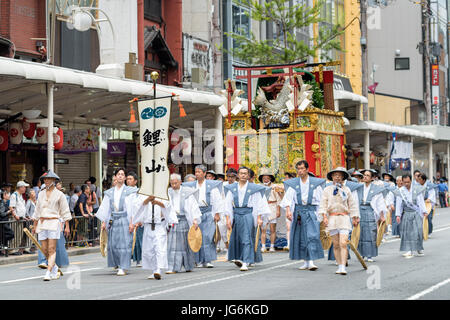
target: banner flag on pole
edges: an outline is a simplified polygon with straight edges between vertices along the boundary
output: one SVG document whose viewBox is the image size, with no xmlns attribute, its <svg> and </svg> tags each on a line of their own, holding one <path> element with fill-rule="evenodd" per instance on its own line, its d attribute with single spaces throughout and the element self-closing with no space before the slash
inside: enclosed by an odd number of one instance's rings
<svg viewBox="0 0 450 320">
<path fill-rule="evenodd" d="M 170 174 L 167 162 L 168 161 L 169 139 L 169 126 L 172 97 L 166 97 L 149 100 L 138 101 L 139 125 L 141 160 L 141 169 L 142 183 L 138 193 L 145 195 L 151 195 L 161 199 L 169 200 L 167 191 L 168 187 Z"/>
</svg>

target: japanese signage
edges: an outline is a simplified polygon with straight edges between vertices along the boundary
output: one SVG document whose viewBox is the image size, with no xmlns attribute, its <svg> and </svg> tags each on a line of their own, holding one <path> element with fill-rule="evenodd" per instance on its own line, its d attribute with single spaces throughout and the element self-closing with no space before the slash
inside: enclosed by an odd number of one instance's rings
<svg viewBox="0 0 450 320">
<path fill-rule="evenodd" d="M 141 166 L 142 184 L 138 193 L 146 195 L 152 195 L 159 198 L 168 200 L 167 188 L 168 186 L 170 173 L 167 162 L 169 146 L 169 126 L 172 97 L 150 100 L 138 101 L 138 106 L 140 130 L 139 131 L 140 136 Z"/>
<path fill-rule="evenodd" d="M 90 129 L 82 129 L 68 130 L 64 130 L 63 135 L 63 145 L 60 151 L 61 153 L 74 154 L 84 152 L 96 152 L 99 150 L 98 141 L 99 130 L 96 128 L 92 128 Z"/>
<path fill-rule="evenodd" d="M 439 66 L 437 65 L 432 65 L 431 79 L 432 89 L 432 124 L 435 125 L 439 124 L 440 120 L 440 112 L 439 85 Z"/>
<path fill-rule="evenodd" d="M 437 65 L 432 65 L 432 85 L 434 86 L 438 86 L 439 84 L 439 66 Z"/>
<path fill-rule="evenodd" d="M 189 78 L 191 82 L 200 84 L 206 86 L 213 86 L 212 67 L 212 51 L 208 42 L 191 36 L 187 34 L 183 34 L 184 39 L 183 39 L 185 47 L 183 61 L 184 59 L 185 72 L 184 76 Z"/>
</svg>

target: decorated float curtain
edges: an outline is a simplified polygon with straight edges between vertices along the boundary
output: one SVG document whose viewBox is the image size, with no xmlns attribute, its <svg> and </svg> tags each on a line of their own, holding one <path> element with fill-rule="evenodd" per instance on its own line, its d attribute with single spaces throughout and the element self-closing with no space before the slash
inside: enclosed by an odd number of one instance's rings
<svg viewBox="0 0 450 320">
<path fill-rule="evenodd" d="M 339 135 L 324 134 L 320 134 L 320 138 L 321 170 L 323 177 L 328 172 L 335 168 L 340 166 L 344 166 L 344 158 L 342 150 L 343 142 L 343 136 Z"/>
<path fill-rule="evenodd" d="M 279 133 L 277 138 L 274 143 L 271 138 L 277 135 L 260 135 L 256 134 L 244 135 L 228 135 L 226 140 L 227 142 L 227 163 L 228 167 L 238 168 L 240 166 L 245 166 L 251 168 L 255 173 L 257 178 L 262 168 L 269 168 L 275 173 L 276 181 L 280 182 L 283 180 L 285 172 L 296 173 L 295 165 L 298 161 L 306 159 L 306 141 L 305 132 L 293 132 L 291 133 Z"/>
</svg>

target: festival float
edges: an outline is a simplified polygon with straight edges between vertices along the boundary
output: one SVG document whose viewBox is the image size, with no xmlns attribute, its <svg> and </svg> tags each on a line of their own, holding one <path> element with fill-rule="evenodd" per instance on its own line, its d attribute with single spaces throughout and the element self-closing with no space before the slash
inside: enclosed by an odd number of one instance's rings
<svg viewBox="0 0 450 320">
<path fill-rule="evenodd" d="M 224 131 L 225 156 L 226 168 L 237 168 L 244 165 L 255 171 L 257 177 L 260 171 L 267 168 L 272 171 L 276 178 L 276 182 L 282 182 L 285 172 L 296 173 L 295 164 L 300 160 L 307 160 L 309 164 L 309 171 L 320 177 L 324 177 L 332 168 L 345 165 L 346 148 L 343 112 L 335 112 L 333 93 L 333 71 L 324 69 L 325 67 L 339 65 L 338 61 L 334 62 L 309 64 L 303 63 L 284 65 L 260 66 L 233 66 L 236 72 L 240 74 L 236 79 L 247 79 L 248 93 L 252 92 L 251 84 L 253 79 L 257 78 L 256 96 L 252 98 L 250 93 L 247 99 L 247 108 L 244 107 L 245 99 L 240 97 L 245 92 L 237 89 L 234 81 L 230 80 L 225 81 L 225 89 L 221 92 L 227 101 L 219 109 L 225 118 Z"/>
</svg>

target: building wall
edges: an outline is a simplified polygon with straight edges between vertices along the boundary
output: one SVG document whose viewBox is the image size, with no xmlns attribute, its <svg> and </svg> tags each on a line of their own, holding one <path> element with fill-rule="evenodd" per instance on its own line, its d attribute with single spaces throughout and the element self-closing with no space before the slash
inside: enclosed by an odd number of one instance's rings
<svg viewBox="0 0 450 320">
<path fill-rule="evenodd" d="M 379 83 L 377 89 L 378 92 L 417 100 L 423 100 L 423 63 L 422 56 L 416 47 L 422 40 L 421 15 L 421 6 L 408 1 L 395 1 L 385 8 L 375 11 L 373 15 L 368 17 L 368 59 L 369 85 L 373 84 L 373 79 L 369 78 L 372 71 L 372 65 L 377 64 L 378 68 L 375 73 L 375 81 Z M 400 57 L 410 57 L 410 70 L 395 70 L 395 50 L 400 50 Z"/>
<path fill-rule="evenodd" d="M 29 56 L 29 57 L 40 58 L 41 54 L 37 51 L 36 44 L 37 40 L 33 40 L 30 38 L 45 38 L 46 36 L 45 1 L 35 0 L 17 0 L 13 1 L 7 0 L 2 0 L 0 3 L 0 35 L 1 35 L 9 39 L 15 44 L 16 50 L 16 55 Z"/>
<path fill-rule="evenodd" d="M 101 41 L 105 48 L 114 48 L 116 63 L 118 63 L 125 67 L 125 63 L 129 62 L 129 53 L 132 52 L 139 55 L 137 45 L 138 40 L 137 31 L 137 0 L 99 0 L 98 5 L 99 9 L 104 10 L 109 17 L 113 26 L 116 39 L 116 43 L 114 44 L 112 33 L 108 24 L 103 22 L 99 24 L 102 26 Z M 101 13 L 99 18 L 104 16 Z"/>
<path fill-rule="evenodd" d="M 368 95 L 368 102 L 369 110 L 374 107 L 374 102 L 376 105 L 375 119 L 369 119 L 378 122 L 394 125 L 407 125 L 411 124 L 410 115 L 411 110 L 410 109 L 411 101 L 407 99 L 404 99 L 387 96 L 379 95 L 375 95 L 375 102 L 374 99 L 374 95 L 370 93 Z"/>
<path fill-rule="evenodd" d="M 359 22 L 356 18 L 348 27 L 345 32 L 345 74 L 349 77 L 352 87 L 354 93 L 361 95 L 362 93 L 362 82 L 361 59 L 361 50 L 360 39 L 361 35 Z M 355 0 L 345 0 L 344 4 L 345 16 L 345 25 L 347 25 L 356 17 L 360 15 L 359 1 Z"/>
<path fill-rule="evenodd" d="M 144 18 L 144 28 L 154 26 L 161 30 L 161 33 L 165 40 L 174 58 L 178 63 L 178 69 L 170 69 L 167 74 L 168 82 L 167 84 L 175 86 L 179 85 L 181 81 L 182 69 L 182 0 L 163 0 L 161 4 L 162 21 L 161 23 Z M 145 55 L 145 51 L 139 54 Z"/>
</svg>

